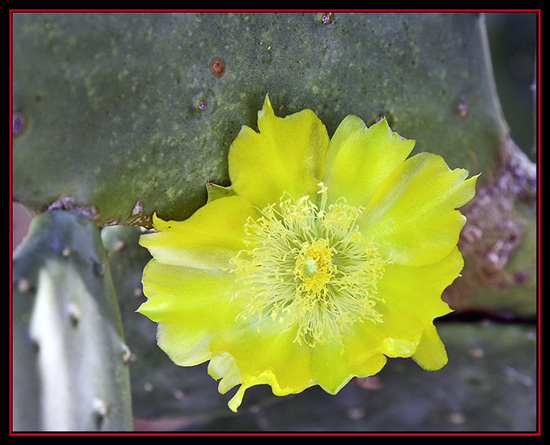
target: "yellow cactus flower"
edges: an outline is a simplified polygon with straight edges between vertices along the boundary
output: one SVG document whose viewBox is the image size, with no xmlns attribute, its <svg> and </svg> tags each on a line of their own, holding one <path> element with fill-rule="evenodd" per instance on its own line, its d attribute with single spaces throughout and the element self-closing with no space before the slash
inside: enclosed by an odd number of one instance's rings
<svg viewBox="0 0 550 445">
<path fill-rule="evenodd" d="M 258 117 L 259 133 L 244 125 L 229 150 L 230 187 L 210 186 L 208 203 L 185 221 L 165 221 L 154 215 L 155 233 L 143 235 L 140 242 L 153 256 L 143 273 L 144 292 L 148 299 L 138 311 L 158 323 L 158 344 L 178 366 L 193 366 L 209 360 L 208 373 L 218 380 L 221 394 L 240 384 L 228 407 L 236 411 L 248 387 L 268 383 L 275 395 L 289 395 L 315 385 L 334 395 L 352 378 L 374 375 L 382 369 L 388 357 L 411 357 L 426 370 L 438 370 L 447 363 L 447 354 L 432 321 L 452 311 L 441 299 L 442 292 L 459 275 L 464 263 L 456 244 L 466 219 L 457 209 L 474 197 L 476 177 L 467 178 L 468 172 L 462 169 L 451 170 L 440 156 L 426 152 L 409 157 L 415 143 L 392 132 L 384 118 L 368 128 L 358 116 L 346 116 L 330 140 L 325 127 L 313 111 L 307 109 L 283 118 L 276 116 L 267 96 Z"/>
</svg>

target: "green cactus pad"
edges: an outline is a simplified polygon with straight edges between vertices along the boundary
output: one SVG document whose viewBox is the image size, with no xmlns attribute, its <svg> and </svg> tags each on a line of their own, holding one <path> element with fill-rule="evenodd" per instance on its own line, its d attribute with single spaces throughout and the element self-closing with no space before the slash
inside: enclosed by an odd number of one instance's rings
<svg viewBox="0 0 550 445">
<path fill-rule="evenodd" d="M 206 202 L 206 182 L 228 185 L 227 150 L 243 124 L 255 127 L 256 115 L 267 93 L 281 117 L 308 107 L 315 111 L 331 133 L 347 114 L 356 114 L 370 124 L 384 114 L 396 132 L 417 141 L 416 150 L 442 154 L 451 166 L 486 173 L 495 165 L 498 148 L 507 133 L 494 86 L 482 14 L 342 13 L 305 13 L 79 13 L 13 13 L 13 197 L 31 209 L 64 208 L 80 210 L 101 224 L 128 223 L 148 225 L 153 211 L 165 219 L 184 219 Z"/>
<path fill-rule="evenodd" d="M 106 255 L 97 226 L 88 217 L 64 211 L 53 211 L 41 214 L 32 221 L 29 234 L 14 254 L 13 263 L 12 345 L 13 357 L 13 406 L 12 415 L 14 431 L 50 430 L 61 431 L 100 431 L 132 429 L 131 399 L 128 364 L 130 352 L 124 341 L 118 308 Z"/>
</svg>

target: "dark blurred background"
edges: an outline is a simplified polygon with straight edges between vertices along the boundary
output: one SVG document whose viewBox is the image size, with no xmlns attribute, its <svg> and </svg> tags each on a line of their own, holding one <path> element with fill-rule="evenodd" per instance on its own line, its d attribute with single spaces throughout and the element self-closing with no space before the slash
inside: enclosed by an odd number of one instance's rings
<svg viewBox="0 0 550 445">
<path fill-rule="evenodd" d="M 537 13 L 526 12 L 498 13 L 485 13 L 495 78 L 500 99 L 504 113 L 511 130 L 511 136 L 515 141 L 534 162 L 536 156 L 535 123 L 536 68 L 538 49 Z"/>
</svg>

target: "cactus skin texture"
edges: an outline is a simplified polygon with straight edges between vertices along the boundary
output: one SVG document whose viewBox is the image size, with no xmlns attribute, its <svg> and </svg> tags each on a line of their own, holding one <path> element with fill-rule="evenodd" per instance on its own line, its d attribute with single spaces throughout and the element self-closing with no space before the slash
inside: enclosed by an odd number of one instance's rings
<svg viewBox="0 0 550 445">
<path fill-rule="evenodd" d="M 331 135 L 346 114 L 356 114 L 370 124 L 384 114 L 395 132 L 417 140 L 417 150 L 442 154 L 452 168 L 459 167 L 486 176 L 493 167 L 499 144 L 508 132 L 494 88 L 483 18 L 480 14 L 336 13 L 326 21 L 322 12 L 292 13 L 51 13 L 38 12 L 13 14 L 13 99 L 14 125 L 13 156 L 13 199 L 36 211 L 50 207 L 79 208 L 100 224 L 127 224 L 148 225 L 154 211 L 165 219 L 184 219 L 205 203 L 207 181 L 228 185 L 227 150 L 243 124 L 255 127 L 257 113 L 267 92 L 281 117 L 309 107 L 317 113 Z"/>
<path fill-rule="evenodd" d="M 12 431 L 100 431 L 129 430 L 133 428 L 128 363 L 130 353 L 124 342 L 118 307 L 106 254 L 96 225 L 86 216 L 65 211 L 51 211 L 39 215 L 33 219 L 28 236 L 15 252 L 13 260 L 12 349 L 13 358 Z"/>
</svg>

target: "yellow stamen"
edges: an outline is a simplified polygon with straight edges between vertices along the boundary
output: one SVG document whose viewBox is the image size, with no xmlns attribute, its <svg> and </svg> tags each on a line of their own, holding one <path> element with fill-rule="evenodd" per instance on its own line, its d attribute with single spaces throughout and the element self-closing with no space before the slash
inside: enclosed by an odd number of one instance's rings
<svg viewBox="0 0 550 445">
<path fill-rule="evenodd" d="M 356 322 L 367 320 L 380 323 L 383 317 L 375 310 L 376 301 L 381 299 L 376 295 L 376 284 L 384 273 L 384 266 L 388 261 L 381 258 L 375 243 L 367 240 L 358 230 L 356 222 L 363 208 L 350 206 L 342 199 L 327 207 L 327 188 L 321 183 L 319 187 L 318 206 L 306 196 L 296 201 L 289 196 L 282 197 L 277 209 L 273 203 L 260 211 L 261 216 L 256 219 L 249 218 L 245 228 L 246 237 L 244 241 L 251 249 L 239 252 L 232 260 L 233 269 L 244 285 L 243 298 L 248 298 L 247 307 L 241 315 L 245 320 L 255 315 L 261 319 L 267 315 L 287 325 L 288 329 L 297 328 L 296 340 L 310 345 L 333 340 L 340 341 L 346 329 Z"/>
</svg>

